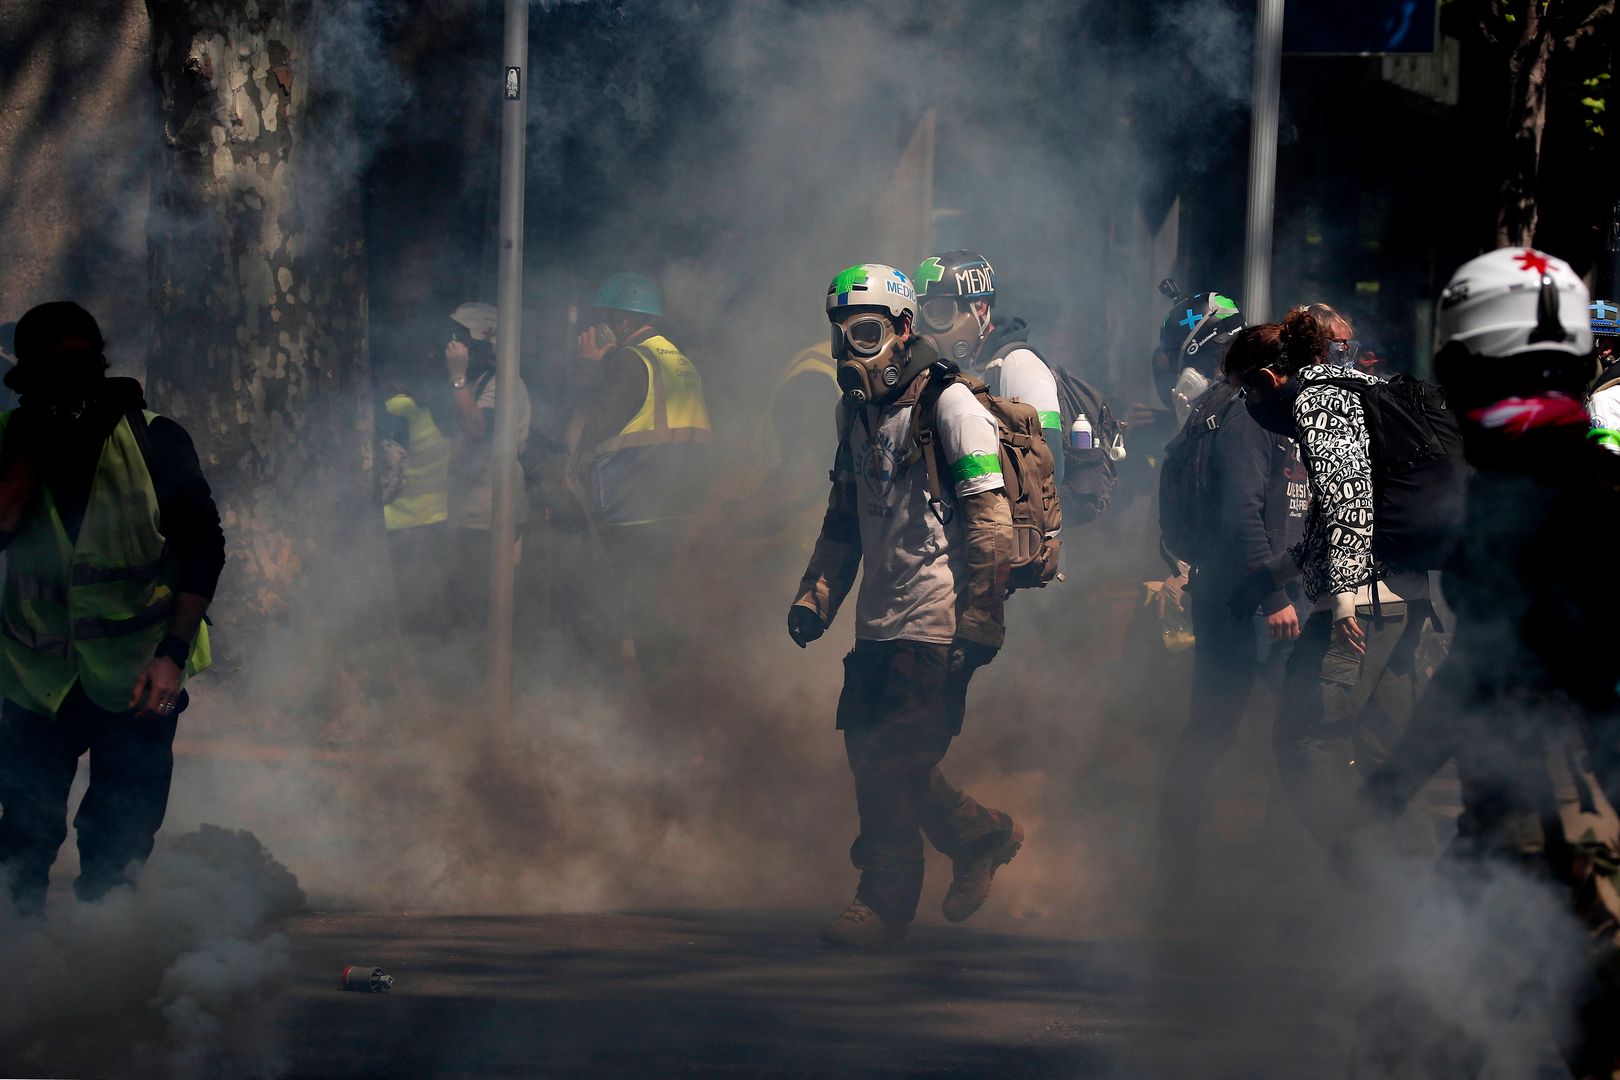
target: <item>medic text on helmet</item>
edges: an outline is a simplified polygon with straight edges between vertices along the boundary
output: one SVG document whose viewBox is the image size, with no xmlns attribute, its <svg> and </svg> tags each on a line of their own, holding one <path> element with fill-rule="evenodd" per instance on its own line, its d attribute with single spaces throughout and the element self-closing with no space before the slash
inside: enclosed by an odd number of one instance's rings
<svg viewBox="0 0 1620 1080">
<path fill-rule="evenodd" d="M 987 294 L 993 291 L 993 279 L 987 266 L 965 268 L 955 272 L 956 285 L 959 293 L 965 296 Z"/>
<path fill-rule="evenodd" d="M 916 298 L 916 293 L 908 279 L 898 271 L 893 271 L 889 280 L 885 283 L 887 292 L 899 295 L 914 302 Z"/>
</svg>

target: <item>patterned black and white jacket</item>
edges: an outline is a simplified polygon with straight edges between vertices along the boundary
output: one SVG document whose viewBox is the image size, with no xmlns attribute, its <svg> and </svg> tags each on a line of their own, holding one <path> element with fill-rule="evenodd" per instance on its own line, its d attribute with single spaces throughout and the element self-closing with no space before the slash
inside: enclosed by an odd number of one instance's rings
<svg viewBox="0 0 1620 1080">
<path fill-rule="evenodd" d="M 1292 408 L 1302 458 L 1310 478 L 1312 501 L 1303 539 L 1292 551 L 1301 570 L 1307 599 L 1315 606 L 1322 597 L 1331 597 L 1335 620 L 1354 613 L 1356 591 L 1373 580 L 1375 568 L 1372 552 L 1374 497 L 1369 435 L 1360 395 L 1344 387 L 1327 384 L 1326 380 L 1381 381 L 1356 370 L 1320 365 L 1304 368 L 1297 377 L 1302 385 Z"/>
</svg>

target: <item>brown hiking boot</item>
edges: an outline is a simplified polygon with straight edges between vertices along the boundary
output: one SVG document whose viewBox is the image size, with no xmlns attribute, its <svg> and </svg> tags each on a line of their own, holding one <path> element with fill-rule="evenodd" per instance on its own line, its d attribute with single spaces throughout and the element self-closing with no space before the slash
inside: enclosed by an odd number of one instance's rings
<svg viewBox="0 0 1620 1080">
<path fill-rule="evenodd" d="M 895 943 L 905 938 L 909 929 L 909 923 L 889 922 L 880 916 L 873 908 L 857 899 L 840 915 L 825 926 L 820 935 L 822 941 L 831 945 L 855 948 L 873 948 Z"/>
<path fill-rule="evenodd" d="M 951 922 L 961 922 L 974 914 L 989 896 L 993 877 L 997 869 L 1008 862 L 1018 853 L 1024 838 L 1024 830 L 1014 821 L 1005 840 L 976 857 L 953 860 L 953 879 L 942 904 L 943 915 Z"/>
</svg>

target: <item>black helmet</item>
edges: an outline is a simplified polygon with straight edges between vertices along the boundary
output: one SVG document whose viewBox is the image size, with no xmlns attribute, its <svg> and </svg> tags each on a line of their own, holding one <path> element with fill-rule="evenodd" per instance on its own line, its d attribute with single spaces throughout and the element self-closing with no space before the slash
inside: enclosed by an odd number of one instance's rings
<svg viewBox="0 0 1620 1080">
<path fill-rule="evenodd" d="M 1191 366 L 1211 372 L 1219 359 L 1219 350 L 1235 333 L 1243 328 L 1243 321 L 1235 301 L 1220 293 L 1206 292 L 1177 299 L 1162 323 L 1160 335 L 1160 350 L 1178 366 Z M 1215 351 L 1202 356 L 1198 355 L 1212 345 Z"/>
<path fill-rule="evenodd" d="M 989 261 L 977 252 L 966 250 L 957 250 L 931 256 L 920 263 L 912 280 L 916 288 L 919 305 L 925 304 L 930 298 L 948 297 L 954 300 L 981 301 L 993 307 L 995 298 L 995 272 Z"/>
<path fill-rule="evenodd" d="M 958 250 L 928 257 L 919 265 L 914 278 L 921 321 L 920 334 L 941 356 L 960 364 L 970 363 L 981 348 L 992 326 L 989 316 L 975 308 L 975 303 L 993 307 L 995 296 L 995 275 L 991 264 L 978 252 Z"/>
</svg>

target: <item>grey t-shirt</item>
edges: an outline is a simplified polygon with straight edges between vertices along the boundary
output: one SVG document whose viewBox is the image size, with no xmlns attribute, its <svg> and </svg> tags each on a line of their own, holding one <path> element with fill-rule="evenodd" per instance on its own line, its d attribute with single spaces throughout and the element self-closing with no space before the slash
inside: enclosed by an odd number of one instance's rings
<svg viewBox="0 0 1620 1080">
<path fill-rule="evenodd" d="M 495 376 L 491 374 L 484 377 L 477 389 L 477 405 L 485 414 L 487 437 L 478 443 L 458 434 L 455 439 L 450 473 L 449 518 L 455 527 L 487 530 L 492 527 L 493 471 L 492 449 L 496 399 Z M 519 415 L 517 453 L 520 459 L 529 436 L 532 409 L 527 389 L 520 376 L 518 381 L 519 399 Z M 527 521 L 528 509 L 522 465 L 518 463 L 515 487 L 515 521 L 520 524 Z"/>
<path fill-rule="evenodd" d="M 928 507 L 927 467 L 920 456 L 910 459 L 909 434 L 913 405 L 864 406 L 864 419 L 840 401 L 837 411 L 838 433 L 848 430 L 848 453 L 839 456 L 842 469 L 853 469 L 864 567 L 856 608 L 856 637 L 864 641 L 907 640 L 949 645 L 955 636 L 959 598 L 967 576 L 967 554 L 961 514 L 953 512 L 943 526 Z M 941 483 L 946 504 L 954 509 L 957 498 L 1003 488 L 996 423 L 967 387 L 958 382 L 939 395 L 935 431 L 940 450 Z"/>
</svg>

